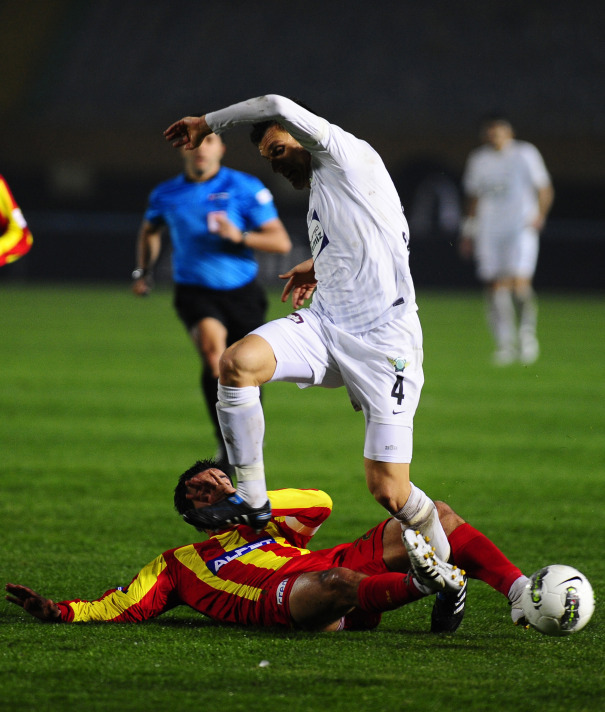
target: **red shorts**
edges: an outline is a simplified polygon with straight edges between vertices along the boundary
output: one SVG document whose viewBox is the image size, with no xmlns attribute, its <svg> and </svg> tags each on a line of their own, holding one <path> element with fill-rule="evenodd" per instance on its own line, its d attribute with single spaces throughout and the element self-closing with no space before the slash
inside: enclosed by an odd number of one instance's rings
<svg viewBox="0 0 605 712">
<path fill-rule="evenodd" d="M 369 575 L 390 572 L 383 561 L 383 530 L 389 520 L 387 519 L 353 542 L 314 552 L 303 557 L 298 557 L 292 561 L 292 567 L 288 564 L 274 574 L 265 586 L 258 603 L 259 609 L 260 624 L 264 626 L 282 625 L 289 626 L 295 625 L 290 615 L 289 600 L 290 593 L 296 580 L 301 574 L 316 571 L 322 571 L 337 567 L 348 568 Z"/>
<path fill-rule="evenodd" d="M 369 575 L 390 572 L 383 561 L 383 530 L 390 520 L 387 519 L 351 543 L 339 545 L 324 552 L 332 552 L 333 565 L 348 568 Z"/>
<path fill-rule="evenodd" d="M 293 573 L 289 576 L 280 570 L 275 574 L 264 588 L 259 601 L 260 616 L 262 617 L 261 625 L 269 627 L 277 625 L 291 627 L 295 624 L 290 615 L 289 598 L 291 590 L 296 580 L 303 572 L 297 572 Z"/>
</svg>

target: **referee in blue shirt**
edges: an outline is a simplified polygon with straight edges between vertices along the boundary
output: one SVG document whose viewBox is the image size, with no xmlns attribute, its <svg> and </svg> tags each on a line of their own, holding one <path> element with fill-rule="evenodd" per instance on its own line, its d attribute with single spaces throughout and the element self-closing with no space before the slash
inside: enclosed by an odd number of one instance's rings
<svg viewBox="0 0 605 712">
<path fill-rule="evenodd" d="M 220 136 L 211 133 L 194 152 L 181 149 L 184 166 L 183 173 L 158 185 L 151 193 L 137 241 L 137 267 L 132 274 L 134 295 L 145 296 L 150 292 L 153 268 L 160 254 L 162 235 L 166 229 L 171 239 L 175 308 L 193 341 L 202 361 L 201 387 L 215 430 L 219 449 L 216 459 L 229 466 L 216 413 L 217 389 L 220 356 L 227 347 L 265 322 L 267 303 L 264 291 L 256 279 L 258 269 L 253 250 L 285 254 L 291 250 L 291 241 L 277 213 L 271 193 L 257 178 L 221 165 L 225 146 Z"/>
</svg>

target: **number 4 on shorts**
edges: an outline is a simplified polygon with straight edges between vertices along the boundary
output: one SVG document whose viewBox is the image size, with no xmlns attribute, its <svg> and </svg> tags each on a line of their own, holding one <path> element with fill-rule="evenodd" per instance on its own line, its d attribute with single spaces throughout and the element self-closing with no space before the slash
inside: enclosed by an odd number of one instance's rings
<svg viewBox="0 0 605 712">
<path fill-rule="evenodd" d="M 397 405 L 401 405 L 402 401 L 403 401 L 405 396 L 403 390 L 403 375 L 397 375 L 396 380 L 394 384 L 391 392 L 391 396 L 397 400 Z"/>
</svg>

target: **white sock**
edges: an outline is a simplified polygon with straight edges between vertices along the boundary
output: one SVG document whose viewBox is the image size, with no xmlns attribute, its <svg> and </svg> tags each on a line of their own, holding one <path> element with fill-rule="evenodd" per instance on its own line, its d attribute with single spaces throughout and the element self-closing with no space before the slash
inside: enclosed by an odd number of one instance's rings
<svg viewBox="0 0 605 712">
<path fill-rule="evenodd" d="M 520 598 L 522 592 L 529 579 L 527 576 L 522 575 L 514 581 L 510 588 L 507 596 L 510 602 L 513 603 L 517 602 Z"/>
<path fill-rule="evenodd" d="M 506 288 L 499 288 L 489 293 L 488 310 L 488 318 L 493 335 L 498 349 L 511 352 L 514 351 L 516 339 L 516 322 L 514 305 L 511 291 Z"/>
<path fill-rule="evenodd" d="M 254 465 L 235 467 L 235 473 L 237 480 L 237 493 L 249 504 L 254 507 L 260 507 L 268 500 L 265 480 L 264 467 L 262 462 Z"/>
<path fill-rule="evenodd" d="M 515 301 L 519 314 L 519 333 L 521 342 L 528 341 L 535 341 L 536 337 L 537 320 L 538 314 L 537 302 L 534 291 L 530 286 L 526 289 L 518 292 L 515 296 Z"/>
<path fill-rule="evenodd" d="M 234 466 L 237 480 L 237 493 L 249 504 L 254 507 L 260 507 L 266 502 L 267 498 L 263 458 L 264 416 L 260 399 L 260 389 L 256 387 L 245 387 L 241 388 L 219 385 L 218 391 L 217 415 L 226 447 L 229 461 Z"/>
<path fill-rule="evenodd" d="M 417 530 L 424 536 L 429 538 L 437 556 L 447 562 L 451 551 L 449 543 L 438 516 L 437 510 L 434 504 L 423 491 L 418 488 L 411 482 L 411 489 L 410 495 L 403 508 L 394 515 L 401 523 L 402 530 L 409 528 Z"/>
<path fill-rule="evenodd" d="M 525 614 L 521 605 L 521 596 L 526 584 L 529 580 L 527 576 L 522 575 L 514 581 L 509 590 L 507 597 L 512 605 L 510 610 L 511 618 L 514 624 L 517 625 L 521 622 L 525 621 Z"/>
</svg>

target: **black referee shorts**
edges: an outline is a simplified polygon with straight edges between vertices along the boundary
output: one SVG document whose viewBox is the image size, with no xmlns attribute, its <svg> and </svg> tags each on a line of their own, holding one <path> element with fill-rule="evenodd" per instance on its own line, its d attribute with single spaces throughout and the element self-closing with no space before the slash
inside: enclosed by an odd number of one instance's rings
<svg viewBox="0 0 605 712">
<path fill-rule="evenodd" d="M 215 290 L 192 285 L 175 284 L 174 297 L 173 303 L 179 317 L 189 332 L 199 321 L 207 317 L 211 317 L 220 321 L 227 329 L 227 345 L 229 346 L 265 322 L 268 303 L 266 295 L 260 284 L 255 280 L 240 288 L 232 290 Z"/>
</svg>

